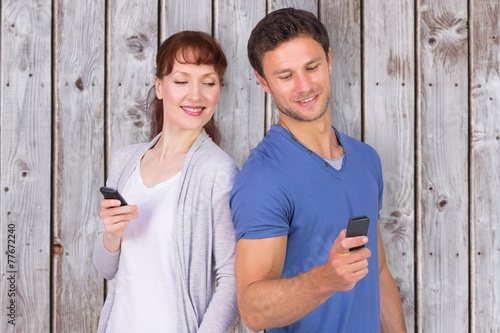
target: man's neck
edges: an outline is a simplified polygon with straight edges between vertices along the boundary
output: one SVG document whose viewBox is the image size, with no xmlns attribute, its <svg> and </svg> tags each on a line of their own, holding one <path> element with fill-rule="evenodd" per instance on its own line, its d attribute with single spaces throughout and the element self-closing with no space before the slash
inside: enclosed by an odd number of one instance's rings
<svg viewBox="0 0 500 333">
<path fill-rule="evenodd" d="M 278 124 L 287 130 L 294 137 L 305 146 L 319 155 L 328 158 L 337 158 L 343 156 L 344 152 L 342 147 L 339 142 L 333 129 L 331 124 L 329 115 L 321 118 L 317 120 L 308 122 L 287 118 L 280 115 L 278 122 Z"/>
</svg>

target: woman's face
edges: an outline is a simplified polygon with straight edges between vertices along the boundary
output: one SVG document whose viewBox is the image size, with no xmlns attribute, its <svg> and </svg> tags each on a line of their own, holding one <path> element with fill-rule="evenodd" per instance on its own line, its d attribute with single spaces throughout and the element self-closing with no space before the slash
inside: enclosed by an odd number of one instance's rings
<svg viewBox="0 0 500 333">
<path fill-rule="evenodd" d="M 201 65 L 185 64 L 175 61 L 172 71 L 169 75 L 164 76 L 160 79 L 156 77 L 155 81 L 157 97 L 163 102 L 164 116 L 163 130 L 172 131 L 186 130 L 191 131 L 201 131 L 202 127 L 212 118 L 220 95 L 221 85 L 219 78 L 212 65 Z"/>
</svg>

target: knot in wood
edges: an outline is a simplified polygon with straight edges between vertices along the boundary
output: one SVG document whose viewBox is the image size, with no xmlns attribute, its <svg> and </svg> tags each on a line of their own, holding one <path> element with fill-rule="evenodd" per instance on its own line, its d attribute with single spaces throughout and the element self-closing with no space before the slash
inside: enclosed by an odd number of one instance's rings
<svg viewBox="0 0 500 333">
<path fill-rule="evenodd" d="M 62 245 L 60 244 L 53 244 L 52 247 L 52 253 L 55 255 L 61 255 L 63 253 L 64 249 Z"/>
<path fill-rule="evenodd" d="M 75 86 L 81 91 L 85 90 L 84 89 L 84 87 L 83 82 L 81 78 L 77 78 L 79 79 L 75 82 Z"/>
<path fill-rule="evenodd" d="M 145 52 L 144 51 L 149 43 L 149 40 L 147 36 L 143 34 L 139 34 L 139 35 L 132 36 L 128 38 L 127 37 L 126 43 L 127 49 L 129 53 L 133 55 L 137 58 L 141 60 L 145 58 L 144 54 Z"/>
<path fill-rule="evenodd" d="M 444 210 L 445 206 L 448 204 L 448 200 L 446 198 L 442 198 L 437 201 L 437 206 L 440 211 Z"/>
</svg>

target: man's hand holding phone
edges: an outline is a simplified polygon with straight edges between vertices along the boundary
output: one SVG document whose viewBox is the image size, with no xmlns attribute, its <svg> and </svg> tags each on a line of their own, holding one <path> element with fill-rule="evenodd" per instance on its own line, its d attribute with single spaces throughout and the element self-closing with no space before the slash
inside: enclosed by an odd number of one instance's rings
<svg viewBox="0 0 500 333">
<path fill-rule="evenodd" d="M 348 222 L 346 234 L 346 238 L 350 238 L 355 237 L 364 236 L 366 237 L 368 233 L 369 223 L 370 221 L 368 217 L 363 215 L 361 216 L 351 217 Z M 365 244 L 361 244 L 350 248 L 350 252 L 365 247 Z"/>
<path fill-rule="evenodd" d="M 347 230 L 342 230 L 334 242 L 330 250 L 327 263 L 324 266 L 323 274 L 330 285 L 331 290 L 335 292 L 340 291 L 347 291 L 352 289 L 358 281 L 365 277 L 368 273 L 368 259 L 371 255 L 371 251 L 363 246 L 369 241 L 366 235 L 368 230 L 367 217 L 357 218 L 350 219 Z M 347 236 L 348 232 L 350 237 Z"/>
<path fill-rule="evenodd" d="M 105 198 L 105 199 L 100 202 L 101 210 L 100 215 L 105 231 L 103 237 L 104 244 L 107 250 L 114 253 L 120 249 L 121 239 L 125 231 L 131 220 L 139 216 L 137 206 L 133 205 L 128 205 L 121 195 L 116 190 L 109 188 L 101 187 L 101 192 Z"/>
</svg>

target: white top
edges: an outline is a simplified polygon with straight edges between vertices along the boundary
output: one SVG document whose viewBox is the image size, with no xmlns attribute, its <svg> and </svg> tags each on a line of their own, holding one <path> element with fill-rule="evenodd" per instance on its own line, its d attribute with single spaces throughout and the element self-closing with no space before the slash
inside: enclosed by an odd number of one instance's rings
<svg viewBox="0 0 500 333">
<path fill-rule="evenodd" d="M 177 327 L 177 310 L 175 284 L 174 229 L 174 222 L 176 202 L 176 195 L 180 180 L 180 172 L 169 179 L 150 188 L 145 185 L 141 177 L 139 164 L 125 185 L 122 194 L 127 202 L 138 206 L 139 217 L 131 221 L 122 238 L 119 266 L 116 276 L 116 294 L 106 332 L 175 332 Z"/>
</svg>

